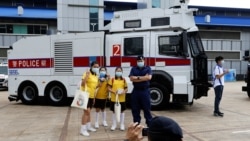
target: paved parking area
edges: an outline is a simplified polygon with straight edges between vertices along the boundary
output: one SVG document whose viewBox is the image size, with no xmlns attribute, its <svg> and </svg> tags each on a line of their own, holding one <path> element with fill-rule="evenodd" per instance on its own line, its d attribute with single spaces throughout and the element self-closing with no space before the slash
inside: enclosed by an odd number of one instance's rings
<svg viewBox="0 0 250 141">
<path fill-rule="evenodd" d="M 90 137 L 82 137 L 79 133 L 82 111 L 77 109 L 66 106 L 62 107 L 55 107 L 44 105 L 40 105 L 32 106 L 24 105 L 20 102 L 10 102 L 7 100 L 8 94 L 6 90 L 0 90 L 0 141 L 112 141 L 121 141 L 125 135 L 125 131 L 110 131 L 109 127 L 105 128 L 101 126 L 95 133 L 91 133 Z M 170 117 L 176 120 L 182 128 L 184 133 L 184 141 L 250 141 L 250 100 L 245 92 L 241 92 L 241 86 L 246 84 L 243 82 L 233 82 L 231 83 L 226 83 L 223 97 L 221 105 L 221 109 L 226 115 L 222 118 L 212 116 L 213 109 L 214 91 L 210 90 L 208 97 L 204 97 L 198 100 L 195 100 L 193 106 L 181 106 L 171 105 L 171 107 L 160 111 L 151 111 L 155 115 L 162 115 Z M 130 109 L 127 109 L 126 114 L 126 125 L 128 125 L 132 120 Z M 111 124 L 111 112 L 107 108 L 107 117 L 109 125 Z M 94 115 L 94 111 L 92 111 L 92 115 Z M 147 141 L 146 137 L 143 141 Z M 91 117 L 94 121 L 94 116 Z"/>
</svg>

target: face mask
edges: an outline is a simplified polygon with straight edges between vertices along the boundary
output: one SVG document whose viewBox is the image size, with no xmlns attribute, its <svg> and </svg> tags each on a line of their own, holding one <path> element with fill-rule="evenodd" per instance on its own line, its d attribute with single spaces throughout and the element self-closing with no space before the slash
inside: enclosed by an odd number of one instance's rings
<svg viewBox="0 0 250 141">
<path fill-rule="evenodd" d="M 101 78 L 105 77 L 106 73 L 106 71 L 100 71 L 100 78 Z"/>
<path fill-rule="evenodd" d="M 223 60 L 222 59 L 221 64 L 224 64 L 226 62 Z"/>
<path fill-rule="evenodd" d="M 144 62 L 137 62 L 137 66 L 139 67 L 143 67 L 144 66 Z"/>
<path fill-rule="evenodd" d="M 99 68 L 92 68 L 92 70 L 91 68 L 92 72 L 96 73 L 97 74 L 99 70 Z"/>
<path fill-rule="evenodd" d="M 122 76 L 122 72 L 115 72 L 116 77 L 121 77 Z"/>
</svg>

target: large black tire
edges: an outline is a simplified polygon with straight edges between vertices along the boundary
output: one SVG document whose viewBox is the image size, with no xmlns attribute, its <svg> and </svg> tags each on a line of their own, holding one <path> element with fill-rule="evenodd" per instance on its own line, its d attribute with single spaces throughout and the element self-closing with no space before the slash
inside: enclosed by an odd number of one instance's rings
<svg viewBox="0 0 250 141">
<path fill-rule="evenodd" d="M 38 91 L 36 86 L 34 86 L 36 85 L 30 82 L 28 82 L 23 84 L 22 84 L 19 89 L 18 92 L 18 94 L 22 102 L 23 103 L 28 105 L 32 105 L 37 103 L 38 99 Z"/>
<path fill-rule="evenodd" d="M 152 82 L 150 86 L 150 90 L 151 102 L 151 106 L 152 110 L 165 108 L 169 103 L 170 98 L 170 94 L 167 88 L 160 84 L 156 82 Z"/>
<path fill-rule="evenodd" d="M 60 106 L 66 104 L 67 100 L 67 93 L 65 88 L 62 84 L 58 83 L 54 83 L 52 84 L 47 88 L 45 92 L 46 94 L 47 100 L 48 100 L 50 105 L 56 106 Z"/>
</svg>

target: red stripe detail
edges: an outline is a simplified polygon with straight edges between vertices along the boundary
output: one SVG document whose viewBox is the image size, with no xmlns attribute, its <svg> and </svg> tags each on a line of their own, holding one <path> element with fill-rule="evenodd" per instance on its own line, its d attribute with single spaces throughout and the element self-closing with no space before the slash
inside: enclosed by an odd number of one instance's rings
<svg viewBox="0 0 250 141">
<path fill-rule="evenodd" d="M 74 57 L 73 60 L 74 63 L 73 64 L 74 67 L 89 67 L 91 62 L 90 63 L 90 58 L 88 57 Z M 102 56 L 96 56 L 96 60 L 99 64 L 100 66 L 104 66 L 104 57 Z"/>
<path fill-rule="evenodd" d="M 8 60 L 8 64 L 9 68 L 36 68 L 49 68 L 53 67 L 53 65 L 54 63 L 52 58 L 34 58 L 32 59 L 12 59 Z"/>
<path fill-rule="evenodd" d="M 149 65 L 150 66 L 155 66 L 156 62 L 165 62 L 166 66 L 180 66 L 189 65 L 191 64 L 190 59 L 185 59 L 169 58 L 145 58 L 145 64 Z M 137 63 L 136 57 L 117 57 L 113 56 L 115 57 L 110 57 L 110 66 L 121 66 L 121 62 L 125 63 L 126 62 L 130 62 L 131 66 L 135 66 Z"/>
<path fill-rule="evenodd" d="M 105 64 L 105 60 L 103 56 L 97 56 L 96 61 L 98 62 L 100 66 L 104 66 Z"/>
<path fill-rule="evenodd" d="M 74 63 L 73 64 L 74 67 L 84 67 L 89 66 L 89 61 L 90 63 L 89 58 L 90 57 L 74 57 L 73 60 Z"/>
</svg>

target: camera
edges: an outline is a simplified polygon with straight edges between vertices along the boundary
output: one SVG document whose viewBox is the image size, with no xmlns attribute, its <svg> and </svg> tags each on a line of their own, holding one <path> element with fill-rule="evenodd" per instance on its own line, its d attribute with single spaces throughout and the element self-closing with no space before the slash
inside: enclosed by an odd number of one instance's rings
<svg viewBox="0 0 250 141">
<path fill-rule="evenodd" d="M 148 136 L 148 128 L 143 128 L 142 132 L 142 136 Z"/>
</svg>

